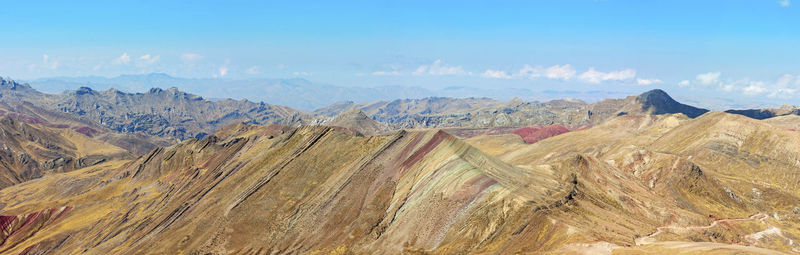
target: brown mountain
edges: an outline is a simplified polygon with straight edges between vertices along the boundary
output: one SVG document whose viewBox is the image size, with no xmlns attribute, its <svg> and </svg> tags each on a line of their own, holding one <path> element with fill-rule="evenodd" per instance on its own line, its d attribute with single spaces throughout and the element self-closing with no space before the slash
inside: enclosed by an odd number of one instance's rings
<svg viewBox="0 0 800 255">
<path fill-rule="evenodd" d="M 800 250 L 799 166 L 795 155 L 800 155 L 800 134 L 740 116 L 717 112 L 707 113 L 693 119 L 683 114 L 653 115 L 653 108 L 621 115 L 586 130 L 570 132 L 528 144 L 515 135 L 489 135 L 473 137 L 465 142 L 442 131 L 397 132 L 386 136 L 357 137 L 334 128 L 309 126 L 298 128 L 236 124 L 202 140 L 191 139 L 153 152 L 122 165 L 100 165 L 30 181 L 0 190 L 4 227 L 1 253 L 219 254 L 310 253 L 361 254 L 436 253 L 441 254 L 502 253 L 606 254 L 723 253 L 772 254 Z"/>
<path fill-rule="evenodd" d="M 133 158 L 132 154 L 123 149 L 104 142 L 92 139 L 74 130 L 67 128 L 53 127 L 42 124 L 29 123 L 7 116 L 1 116 L 0 121 L 0 189 L 44 176 L 48 174 L 72 171 L 78 169 L 107 162 Z"/>
<path fill-rule="evenodd" d="M 103 141 L 122 148 L 136 155 L 142 155 L 157 147 L 169 145 L 175 143 L 174 139 L 170 139 L 153 136 L 148 136 L 140 132 L 132 133 L 123 133 L 115 132 L 93 121 L 72 114 L 44 109 L 36 106 L 29 102 L 14 100 L 0 100 L 0 116 L 6 116 L 31 124 L 37 124 L 49 127 L 61 129 L 70 129 L 96 140 Z"/>
</svg>

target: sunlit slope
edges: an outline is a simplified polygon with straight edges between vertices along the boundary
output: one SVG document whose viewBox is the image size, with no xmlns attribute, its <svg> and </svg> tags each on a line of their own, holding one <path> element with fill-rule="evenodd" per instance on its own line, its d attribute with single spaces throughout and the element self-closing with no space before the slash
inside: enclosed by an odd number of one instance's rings
<svg viewBox="0 0 800 255">
<path fill-rule="evenodd" d="M 550 215 L 555 220 L 562 221 L 574 232 L 570 237 L 584 239 L 580 243 L 565 246 L 560 251 L 585 251 L 614 244 L 608 251 L 625 252 L 636 251 L 675 252 L 685 245 L 688 251 L 699 253 L 756 252 L 739 248 L 749 245 L 785 252 L 798 252 L 800 236 L 800 185 L 800 137 L 797 133 L 741 116 L 712 111 L 693 120 L 681 115 L 639 115 L 621 116 L 594 128 L 549 138 L 535 144 L 505 143 L 515 149 L 498 150 L 493 136 L 470 138 L 470 143 L 515 165 L 549 165 L 577 158 L 584 166 L 577 176 L 579 193 L 573 208 Z M 731 245 L 714 245 L 710 243 L 722 243 Z"/>
<path fill-rule="evenodd" d="M 131 159 L 133 156 L 125 150 L 107 143 L 93 139 L 70 129 L 56 128 L 38 124 L 30 124 L 10 117 L 0 117 L 0 188 L 2 188 L 37 178 L 49 173 L 65 172 L 109 161 Z"/>
<path fill-rule="evenodd" d="M 142 155 L 159 146 L 167 146 L 176 142 L 165 138 L 152 136 L 148 136 L 141 133 L 120 133 L 114 132 L 94 122 L 69 113 L 49 110 L 36 106 L 29 102 L 9 100 L 3 99 L 0 103 L 0 116 L 5 116 L 31 124 L 39 125 L 59 129 L 70 129 L 76 132 L 97 140 L 103 141 L 124 149 L 136 155 Z"/>
<path fill-rule="evenodd" d="M 239 124 L 227 127 L 208 139 L 188 141 L 156 151 L 123 165 L 108 163 L 67 173 L 52 175 L 0 190 L 4 202 L 1 213 L 21 222 L 38 212 L 36 228 L 13 224 L 14 229 L 0 249 L 3 253 L 38 252 L 106 254 L 129 254 L 386 253 L 537 253 L 700 254 L 758 253 L 765 254 L 797 252 L 800 226 L 800 201 L 797 187 L 799 134 L 742 116 L 713 112 L 691 119 L 682 115 L 657 115 L 635 114 L 620 116 L 591 129 L 567 133 L 527 145 L 516 136 L 478 136 L 465 142 L 440 131 L 399 132 L 389 136 L 361 137 L 327 127 L 293 128 Z"/>
<path fill-rule="evenodd" d="M 441 131 L 399 132 L 391 136 L 357 137 L 325 127 L 306 127 L 287 131 L 239 124 L 220 133 L 205 140 L 192 140 L 153 152 L 118 168 L 110 165 L 40 179 L 0 191 L 0 197 L 7 198 L 1 215 L 24 215 L 49 208 L 70 207 L 69 212 L 31 236 L 13 244 L 5 243 L 0 249 L 7 253 L 52 251 L 57 253 L 126 254 L 146 253 L 167 254 L 192 253 L 296 253 L 319 252 L 396 253 L 407 251 L 471 252 L 513 250 L 537 236 L 558 234 L 539 227 L 551 225 L 540 212 L 569 203 L 576 191 L 575 177 L 552 167 L 515 167 L 488 155 Z M 540 248 L 556 246 L 546 242 L 536 245 Z M 232 135 L 233 130 L 241 130 L 241 136 Z"/>
</svg>

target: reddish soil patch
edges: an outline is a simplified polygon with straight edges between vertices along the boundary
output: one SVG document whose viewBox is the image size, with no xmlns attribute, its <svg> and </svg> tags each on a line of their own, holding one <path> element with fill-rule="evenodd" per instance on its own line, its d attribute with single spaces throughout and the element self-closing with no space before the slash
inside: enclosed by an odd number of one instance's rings
<svg viewBox="0 0 800 255">
<path fill-rule="evenodd" d="M 524 139 L 526 143 L 535 143 L 541 140 L 551 137 L 559 135 L 565 133 L 570 132 L 570 130 L 560 125 L 554 124 L 549 126 L 541 127 L 526 127 L 515 130 L 511 133 L 517 134 Z"/>
<path fill-rule="evenodd" d="M 89 137 L 93 137 L 99 133 L 99 131 L 87 126 L 82 126 L 78 127 L 73 127 L 72 129 L 77 132 L 85 135 Z"/>
</svg>

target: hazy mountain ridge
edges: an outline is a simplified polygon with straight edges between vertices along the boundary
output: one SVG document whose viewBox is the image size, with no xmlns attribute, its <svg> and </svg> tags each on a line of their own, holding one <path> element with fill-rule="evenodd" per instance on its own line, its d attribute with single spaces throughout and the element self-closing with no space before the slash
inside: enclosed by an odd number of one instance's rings
<svg viewBox="0 0 800 255">
<path fill-rule="evenodd" d="M 122 75 L 115 77 L 88 76 L 84 77 L 59 77 L 45 78 L 28 81 L 33 87 L 47 93 L 59 93 L 81 87 L 88 87 L 101 91 L 113 88 L 128 92 L 145 92 L 152 88 L 162 88 L 177 87 L 184 91 L 214 100 L 218 98 L 248 99 L 252 101 L 261 101 L 277 105 L 283 105 L 309 112 L 335 103 L 348 101 L 361 102 L 391 101 L 398 99 L 420 99 L 434 97 L 467 98 L 474 97 L 487 97 L 505 101 L 518 97 L 526 101 L 542 101 L 557 98 L 576 98 L 591 102 L 595 102 L 607 98 L 626 97 L 629 93 L 594 90 L 595 91 L 564 91 L 552 90 L 536 91 L 526 88 L 450 86 L 441 88 L 410 86 L 342 86 L 313 82 L 303 78 L 271 79 L 204 79 L 175 77 L 162 73 L 152 73 L 136 75 Z"/>
<path fill-rule="evenodd" d="M 682 113 L 691 117 L 696 117 L 708 111 L 680 103 L 671 98 L 666 92 L 656 89 L 637 96 L 630 96 L 623 99 L 608 99 L 589 104 L 579 100 L 553 100 L 545 102 L 527 102 L 517 99 L 505 102 L 484 98 L 455 99 L 451 98 L 431 98 L 411 100 L 399 100 L 357 104 L 352 102 L 339 103 L 314 111 L 318 115 L 332 115 L 348 110 L 359 109 L 376 120 L 386 123 L 393 129 L 428 128 L 486 128 L 560 125 L 573 129 L 596 125 L 616 116 L 632 113 L 648 113 L 657 114 Z"/>
<path fill-rule="evenodd" d="M 48 88 L 49 93 L 58 93 L 80 87 L 90 87 L 97 90 L 105 90 L 113 88 L 130 92 L 144 92 L 151 88 L 161 88 L 178 87 L 193 94 L 212 95 L 216 98 L 229 98 L 268 102 L 277 105 L 285 105 L 298 109 L 311 110 L 341 101 L 367 101 L 386 100 L 398 98 L 421 98 L 435 95 L 430 91 L 417 87 L 388 86 L 371 88 L 365 87 L 345 87 L 315 83 L 302 78 L 286 79 L 259 79 L 237 80 L 213 79 L 189 79 L 173 77 L 162 73 L 155 73 L 144 75 L 124 75 L 112 78 L 98 77 L 59 77 L 34 80 L 29 82 L 33 86 L 39 88 Z"/>
<path fill-rule="evenodd" d="M 141 132 L 151 135 L 173 138 L 181 140 L 198 136 L 202 137 L 228 124 L 239 122 L 249 122 L 261 124 L 273 124 L 296 125 L 304 123 L 310 117 L 299 111 L 287 107 L 247 101 L 226 99 L 217 101 L 210 101 L 198 96 L 180 91 L 176 88 L 164 89 L 154 88 L 144 93 L 128 93 L 113 89 L 98 91 L 85 87 L 59 94 L 47 94 L 39 92 L 24 84 L 4 80 L 4 84 L 0 89 L 0 99 L 6 102 L 28 102 L 46 109 L 74 115 L 94 122 L 118 132 L 131 133 Z"/>
<path fill-rule="evenodd" d="M 326 125 L 337 115 L 356 109 L 362 112 L 388 130 L 428 128 L 475 128 L 479 129 L 537 127 L 560 125 L 572 130 L 596 125 L 618 115 L 648 111 L 654 114 L 681 113 L 694 118 L 708 111 L 679 103 L 662 90 L 655 90 L 621 99 L 608 99 L 593 103 L 572 99 L 553 100 L 545 102 L 528 102 L 518 99 L 505 102 L 488 98 L 464 98 L 430 97 L 419 99 L 400 99 L 360 103 L 352 101 L 335 103 L 310 112 L 304 112 L 287 107 L 240 100 L 223 99 L 211 101 L 175 88 L 165 89 L 154 88 L 144 93 L 127 93 L 114 89 L 99 91 L 85 87 L 61 94 L 46 94 L 37 92 L 29 86 L 16 83 L 4 86 L 6 93 L 49 109 L 80 115 L 118 132 L 139 132 L 182 140 L 193 137 L 201 137 L 216 130 L 225 125 L 237 122 L 251 122 L 257 124 L 301 125 L 305 124 Z M 121 76 L 113 79 L 129 82 L 135 82 L 145 79 L 167 82 L 172 81 L 188 81 L 162 74 L 153 74 L 145 76 Z M 317 86 L 305 80 L 297 80 L 301 85 L 289 87 Z M 102 82 L 108 78 L 92 78 Z M 747 112 L 733 112 L 747 115 Z"/>
</svg>

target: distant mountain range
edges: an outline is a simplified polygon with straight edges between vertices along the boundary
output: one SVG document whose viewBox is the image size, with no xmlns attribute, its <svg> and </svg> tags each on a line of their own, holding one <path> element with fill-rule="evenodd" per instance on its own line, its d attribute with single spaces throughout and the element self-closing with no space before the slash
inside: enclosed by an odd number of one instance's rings
<svg viewBox="0 0 800 255">
<path fill-rule="evenodd" d="M 244 100 L 221 99 L 211 100 L 173 88 L 165 89 L 153 88 L 143 93 L 128 93 L 111 87 L 142 87 L 142 83 L 185 85 L 190 88 L 207 87 L 197 85 L 206 82 L 219 82 L 219 80 L 195 80 L 175 78 L 164 74 L 123 76 L 112 78 L 93 77 L 41 80 L 39 85 L 51 83 L 74 86 L 82 82 L 108 88 L 102 91 L 86 87 L 55 94 L 42 93 L 26 84 L 4 79 L 0 88 L 0 100 L 11 102 L 28 102 L 50 111 L 72 114 L 120 133 L 141 133 L 180 140 L 203 137 L 227 125 L 238 122 L 258 124 L 278 124 L 291 126 L 308 125 L 334 125 L 355 128 L 366 135 L 397 129 L 436 128 L 485 129 L 497 128 L 560 125 L 572 130 L 593 126 L 620 115 L 649 112 L 655 114 L 682 113 L 693 118 L 709 111 L 679 103 L 662 90 L 655 90 L 621 99 L 607 99 L 593 103 L 573 99 L 553 100 L 544 102 L 526 101 L 516 98 L 507 102 L 489 98 L 465 98 L 431 97 L 416 99 L 398 99 L 366 102 L 346 101 L 333 103 L 312 111 L 304 111 L 277 104 Z M 290 99 L 278 95 L 285 93 L 303 96 L 310 106 L 336 100 L 353 90 L 372 96 L 383 92 L 361 88 L 346 88 L 317 85 L 301 79 L 291 80 L 278 80 L 263 89 L 282 91 L 274 95 L 276 101 L 285 102 Z M 781 110 L 762 110 L 728 111 L 754 118 L 760 118 L 799 113 L 788 108 Z M 256 81 L 228 81 L 232 83 L 217 88 L 245 91 L 247 86 L 258 86 Z M 408 94 L 401 90 L 389 92 L 393 88 L 381 88 L 386 97 L 401 97 Z M 365 130 L 353 122 L 365 123 L 360 116 L 365 116 L 377 122 Z M 335 116 L 344 113 L 350 114 L 339 118 Z"/>
<path fill-rule="evenodd" d="M 417 87 L 407 87 L 393 86 L 373 88 L 357 87 L 344 87 L 315 83 L 300 78 L 292 79 L 265 79 L 243 80 L 203 79 L 191 79 L 177 78 L 161 73 L 154 73 L 145 75 L 126 75 L 110 78 L 92 76 L 88 77 L 63 77 L 34 80 L 29 82 L 33 87 L 44 89 L 50 93 L 58 93 L 80 87 L 87 87 L 100 90 L 116 89 L 131 92 L 144 92 L 152 88 L 162 88 L 177 87 L 194 94 L 209 96 L 211 100 L 224 98 L 245 99 L 268 102 L 272 104 L 289 106 L 297 109 L 310 110 L 341 101 L 367 101 L 386 100 L 400 98 L 421 98 L 435 95 L 431 91 Z"/>
<path fill-rule="evenodd" d="M 267 102 L 271 104 L 288 106 L 297 109 L 308 111 L 340 102 L 369 102 L 402 99 L 420 99 L 430 97 L 451 97 L 455 98 L 486 97 L 502 100 L 510 100 L 517 97 L 527 101 L 544 100 L 555 98 L 576 98 L 589 101 L 597 101 L 607 98 L 625 97 L 626 93 L 602 91 L 590 91 L 586 92 L 549 90 L 538 92 L 523 88 L 480 88 L 464 86 L 450 86 L 442 88 L 425 88 L 413 86 L 391 86 L 369 87 L 338 86 L 313 82 L 302 78 L 284 79 L 255 79 L 241 80 L 180 78 L 161 73 L 153 73 L 138 75 L 123 75 L 111 78 L 95 76 L 77 77 L 56 77 L 25 81 L 38 90 L 48 93 L 60 93 L 82 87 L 86 87 L 101 91 L 112 89 L 129 92 L 145 92 L 152 88 L 164 88 L 177 87 L 184 91 L 213 100 L 224 98 L 241 99 Z"/>
</svg>

